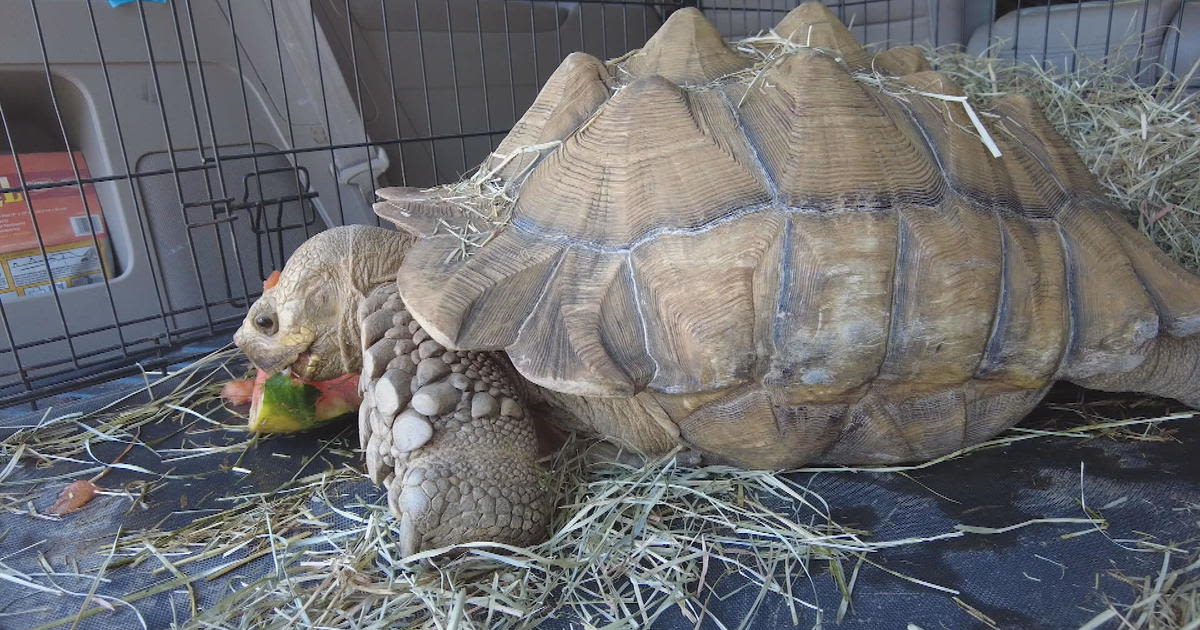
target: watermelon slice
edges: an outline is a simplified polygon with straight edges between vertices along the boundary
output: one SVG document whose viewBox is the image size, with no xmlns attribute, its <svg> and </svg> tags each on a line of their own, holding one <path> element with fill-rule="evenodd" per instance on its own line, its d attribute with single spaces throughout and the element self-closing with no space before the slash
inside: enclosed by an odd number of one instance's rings
<svg viewBox="0 0 1200 630">
<path fill-rule="evenodd" d="M 349 374 L 323 381 L 306 381 L 281 373 L 267 374 L 260 370 L 255 378 L 251 395 L 248 429 L 253 432 L 274 433 L 288 433 L 309 430 L 356 411 L 362 401 L 357 390 L 358 374 Z"/>
</svg>

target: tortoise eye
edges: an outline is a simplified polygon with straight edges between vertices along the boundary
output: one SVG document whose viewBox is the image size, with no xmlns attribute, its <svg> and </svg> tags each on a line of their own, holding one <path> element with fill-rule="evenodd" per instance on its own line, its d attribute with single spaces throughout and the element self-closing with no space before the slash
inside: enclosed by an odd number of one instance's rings
<svg viewBox="0 0 1200 630">
<path fill-rule="evenodd" d="M 261 331 L 268 334 L 273 334 L 275 331 L 275 321 L 271 316 L 264 314 L 260 314 L 254 320 L 255 326 Z"/>
</svg>

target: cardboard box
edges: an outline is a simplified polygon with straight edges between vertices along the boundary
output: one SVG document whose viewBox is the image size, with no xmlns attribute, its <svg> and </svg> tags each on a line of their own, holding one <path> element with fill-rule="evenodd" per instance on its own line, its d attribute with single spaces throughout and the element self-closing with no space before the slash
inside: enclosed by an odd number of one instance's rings
<svg viewBox="0 0 1200 630">
<path fill-rule="evenodd" d="M 0 193 L 0 300 L 51 292 L 51 277 L 59 289 L 100 282 L 113 273 L 110 245 L 100 203 L 92 184 L 81 186 L 73 185 L 30 191 L 33 213 L 23 191 Z M 18 154 L 26 185 L 75 180 L 75 174 L 71 164 L 72 154 L 65 152 Z M 15 188 L 21 184 L 12 155 L 0 155 L 0 189 Z M 81 179 L 90 177 L 83 155 L 76 151 L 73 157 Z"/>
</svg>

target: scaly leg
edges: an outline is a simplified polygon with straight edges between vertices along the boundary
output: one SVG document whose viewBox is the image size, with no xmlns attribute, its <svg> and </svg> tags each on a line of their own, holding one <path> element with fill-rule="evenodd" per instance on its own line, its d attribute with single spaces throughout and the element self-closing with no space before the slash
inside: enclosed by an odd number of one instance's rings
<svg viewBox="0 0 1200 630">
<path fill-rule="evenodd" d="M 1145 360 L 1136 368 L 1127 372 L 1097 375 L 1086 379 L 1074 379 L 1076 383 L 1085 387 L 1107 391 L 1136 392 L 1176 399 L 1194 409 L 1200 409 L 1200 334 L 1187 337 L 1161 336 L 1154 340 Z"/>
<path fill-rule="evenodd" d="M 537 462 L 537 441 L 531 419 L 527 418 L 511 367 L 499 353 L 447 351 L 429 337 L 404 309 L 394 284 L 376 289 L 359 307 L 364 365 L 359 385 L 365 397 L 359 416 L 360 440 L 366 455 L 369 476 L 387 488 L 390 509 L 399 517 L 403 553 L 473 541 L 492 541 L 521 545 L 537 542 L 544 536 L 551 508 L 543 482 L 545 472 Z"/>
</svg>

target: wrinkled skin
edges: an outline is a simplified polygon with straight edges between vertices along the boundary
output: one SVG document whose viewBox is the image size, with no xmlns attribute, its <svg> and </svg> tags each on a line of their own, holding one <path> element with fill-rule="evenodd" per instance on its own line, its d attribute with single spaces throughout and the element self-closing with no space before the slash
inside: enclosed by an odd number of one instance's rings
<svg viewBox="0 0 1200 630">
<path fill-rule="evenodd" d="M 364 228 L 360 230 L 329 230 L 307 241 L 296 250 L 274 286 L 266 290 L 250 309 L 242 325 L 234 335 L 234 341 L 256 367 L 270 374 L 289 368 L 294 376 L 308 381 L 320 381 L 359 371 L 362 359 L 358 346 L 359 324 L 357 317 L 358 305 L 373 287 L 392 281 L 412 239 L 404 234 L 380 228 Z"/>
</svg>

